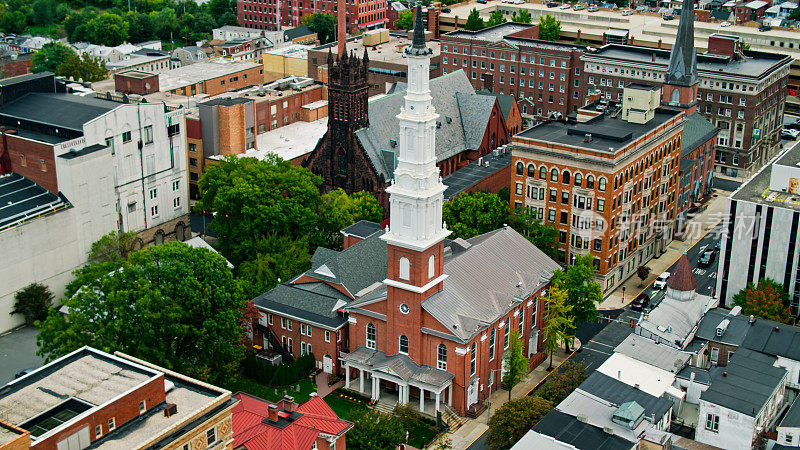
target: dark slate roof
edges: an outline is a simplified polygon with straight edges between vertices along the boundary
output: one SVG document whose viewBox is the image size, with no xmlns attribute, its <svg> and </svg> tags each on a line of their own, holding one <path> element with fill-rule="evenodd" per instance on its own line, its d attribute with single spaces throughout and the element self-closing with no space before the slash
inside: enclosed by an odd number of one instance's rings
<svg viewBox="0 0 800 450">
<path fill-rule="evenodd" d="M 93 153 L 100 151 L 107 148 L 105 145 L 99 144 L 94 144 L 78 149 L 72 149 L 66 153 L 60 155 L 57 157 L 64 159 L 73 159 Z"/>
<path fill-rule="evenodd" d="M 363 240 L 340 252 L 328 252 L 328 257 L 324 258 L 315 252 L 315 266 L 303 274 L 309 277 L 335 284 L 341 285 L 355 298 L 364 289 L 384 280 L 386 276 L 386 263 L 387 247 L 385 242 L 379 238 L 385 232 L 381 230 Z"/>
<path fill-rule="evenodd" d="M 341 234 L 353 236 L 364 239 L 372 234 L 381 230 L 381 224 L 366 220 L 361 220 L 341 230 Z"/>
<path fill-rule="evenodd" d="M 680 291 L 691 291 L 696 289 L 697 285 L 696 281 L 686 254 L 682 254 L 669 278 L 667 285 L 669 288 Z"/>
<path fill-rule="evenodd" d="M 769 355 L 785 357 L 796 361 L 800 361 L 800 328 L 762 319 L 756 319 L 755 323 L 751 325 L 746 337 L 741 347 L 749 349 Z"/>
<path fill-rule="evenodd" d="M 0 176 L 0 229 L 15 225 L 30 217 L 50 212 L 69 205 L 66 199 L 51 193 L 33 181 L 15 173 Z"/>
<path fill-rule="evenodd" d="M 296 38 L 310 35 L 315 33 L 306 25 L 301 25 L 284 31 L 284 41 L 290 41 Z"/>
<path fill-rule="evenodd" d="M 348 354 L 341 354 L 340 358 L 345 361 L 358 363 L 369 367 L 374 370 L 392 374 L 406 381 L 414 381 L 424 383 L 431 386 L 439 387 L 448 381 L 453 379 L 454 375 L 450 372 L 427 365 L 419 365 L 412 360 L 408 355 L 398 353 L 387 357 L 385 352 L 368 348 L 363 346 L 358 346 L 355 350 Z"/>
<path fill-rule="evenodd" d="M 748 322 L 750 318 L 740 315 L 731 316 L 729 310 L 721 308 L 715 308 L 708 311 L 700 323 L 695 336 L 701 339 L 736 346 L 741 346 L 751 327 Z M 716 331 L 721 322 L 726 319 L 730 322 L 721 336 L 717 336 Z"/>
<path fill-rule="evenodd" d="M 346 319 L 342 313 L 336 311 L 345 305 L 349 298 L 327 284 L 320 282 L 315 283 L 293 284 L 279 284 L 271 290 L 257 297 L 253 301 L 256 306 L 266 310 L 287 315 L 332 328 L 337 328 L 346 323 Z"/>
<path fill-rule="evenodd" d="M 599 372 L 595 371 L 577 388 L 581 390 L 612 403 L 616 405 L 621 405 L 628 402 L 634 401 L 643 408 L 646 416 L 651 418 L 655 417 L 656 421 L 665 415 L 672 406 L 672 401 L 662 397 L 656 397 L 632 386 Z"/>
<path fill-rule="evenodd" d="M 489 176 L 502 170 L 511 164 L 511 151 L 509 150 L 496 156 L 491 153 L 481 158 L 480 163 L 476 160 L 452 173 L 443 179 L 443 183 L 446 187 L 444 194 L 445 200 L 448 200 L 463 192 Z M 485 164 L 488 163 L 488 168 Z"/>
<path fill-rule="evenodd" d="M 88 122 L 120 106 L 122 104 L 90 97 L 83 97 L 69 94 L 51 93 L 30 93 L 0 108 L 0 116 L 28 121 L 76 131 L 83 132 L 83 125 Z"/>
<path fill-rule="evenodd" d="M 442 161 L 466 150 L 479 148 L 484 136 L 496 99 L 490 96 L 476 94 L 463 70 L 459 70 L 430 80 L 430 87 L 433 107 L 439 115 L 436 132 L 436 161 Z M 390 157 L 388 160 L 384 152 L 396 153 L 400 147 L 392 147 L 392 141 L 397 142 L 399 138 L 399 122 L 397 116 L 404 104 L 406 83 L 397 83 L 390 94 L 371 100 L 368 105 L 370 127 L 356 131 L 356 135 L 379 175 L 383 175 L 388 181 L 392 176 L 394 168 Z"/>
<path fill-rule="evenodd" d="M 713 404 L 733 410 L 751 417 L 755 417 L 765 405 L 774 391 L 786 376 L 786 369 L 772 366 L 777 358 L 746 349 L 739 348 L 728 362 L 728 366 L 712 368 L 711 374 L 712 382 L 708 389 L 703 392 L 700 398 Z"/>
<path fill-rule="evenodd" d="M 507 122 L 515 100 L 514 96 L 506 94 L 501 94 L 493 93 L 485 90 L 481 90 L 476 92 L 480 95 L 494 96 L 497 99 L 499 106 L 504 118 Z"/>
<path fill-rule="evenodd" d="M 633 442 L 628 441 L 617 435 L 607 433 L 600 428 L 580 421 L 574 417 L 554 409 L 544 416 L 531 430 L 554 438 L 561 442 L 572 445 L 579 449 L 604 450 L 629 450 L 635 446 Z"/>
<path fill-rule="evenodd" d="M 695 376 L 694 381 L 702 384 L 709 385 L 711 382 L 711 378 L 710 374 L 708 370 L 692 366 L 685 366 L 681 371 L 676 374 L 676 377 L 682 379 L 691 380 L 692 373 Z"/>
<path fill-rule="evenodd" d="M 686 155 L 714 137 L 718 133 L 718 129 L 710 122 L 703 117 L 700 113 L 695 112 L 688 116 L 684 123 L 684 127 L 682 145 L 682 155 Z"/>
<path fill-rule="evenodd" d="M 36 79 L 45 78 L 54 76 L 55 75 L 51 72 L 44 71 L 39 73 L 33 73 L 11 77 L 5 78 L 0 81 L 0 87 L 3 87 L 11 85 Z"/>
<path fill-rule="evenodd" d="M 200 103 L 200 105 L 209 106 L 223 106 L 228 107 L 233 106 L 239 104 L 245 104 L 254 100 L 244 97 L 232 97 L 230 98 L 217 98 Z"/>
<path fill-rule="evenodd" d="M 800 427 L 800 401 L 796 398 L 795 400 L 778 426 L 781 427 L 790 427 L 795 428 Z"/>
</svg>

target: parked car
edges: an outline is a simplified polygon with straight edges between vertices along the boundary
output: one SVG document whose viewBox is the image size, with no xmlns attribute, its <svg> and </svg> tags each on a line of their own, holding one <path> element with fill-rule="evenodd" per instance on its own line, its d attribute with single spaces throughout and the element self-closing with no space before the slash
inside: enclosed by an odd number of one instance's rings
<svg viewBox="0 0 800 450">
<path fill-rule="evenodd" d="M 671 14 L 666 14 L 663 16 L 663 20 L 665 21 L 669 21 L 674 20 L 674 16 Z"/>
<path fill-rule="evenodd" d="M 789 139 L 793 140 L 797 138 L 800 134 L 800 130 L 789 128 L 783 128 L 781 131 L 781 138 L 784 139 Z"/>
<path fill-rule="evenodd" d="M 30 368 L 26 369 L 24 369 L 16 373 L 14 377 L 16 378 L 14 379 L 20 378 L 34 371 L 36 369 Z"/>
<path fill-rule="evenodd" d="M 552 8 L 560 6 L 559 5 L 559 3 L 555 2 L 548 2 L 547 5 L 548 8 Z"/>
<path fill-rule="evenodd" d="M 769 31 L 773 28 L 771 26 L 767 25 L 760 25 L 758 29 L 759 32 L 764 32 Z"/>
<path fill-rule="evenodd" d="M 576 4 L 573 6 L 573 10 L 576 11 L 584 10 L 585 9 L 584 5 L 580 4 Z"/>
<path fill-rule="evenodd" d="M 645 308 L 649 306 L 650 300 L 650 296 L 646 293 L 643 292 L 637 296 L 631 304 L 631 309 L 637 311 L 641 311 Z"/>
<path fill-rule="evenodd" d="M 559 9 L 564 10 L 570 9 L 571 7 L 572 6 L 566 3 L 564 3 L 559 6 Z"/>
<path fill-rule="evenodd" d="M 487 2 L 487 0 L 477 0 L 478 3 L 482 4 L 486 4 Z"/>
<path fill-rule="evenodd" d="M 590 5 L 587 10 L 589 12 L 595 12 L 599 10 L 599 8 L 598 7 L 594 5 Z"/>
<path fill-rule="evenodd" d="M 668 272 L 664 272 L 654 281 L 653 286 L 655 288 L 661 290 L 665 289 L 671 274 Z"/>
<path fill-rule="evenodd" d="M 783 124 L 783 129 L 787 129 L 800 130 L 800 119 L 797 120 L 793 122 Z"/>
<path fill-rule="evenodd" d="M 715 249 L 706 249 L 700 256 L 698 259 L 698 267 L 705 268 L 710 267 L 715 260 L 716 254 L 717 253 Z"/>
<path fill-rule="evenodd" d="M 444 13 L 450 13 L 451 11 L 451 9 L 449 8 L 442 8 L 441 12 Z"/>
<path fill-rule="evenodd" d="M 720 27 L 727 27 L 731 26 L 731 23 L 726 21 L 722 21 L 724 22 L 721 22 Z"/>
<path fill-rule="evenodd" d="M 632 10 L 626 9 L 621 12 L 622 16 L 629 16 L 633 14 Z"/>
</svg>

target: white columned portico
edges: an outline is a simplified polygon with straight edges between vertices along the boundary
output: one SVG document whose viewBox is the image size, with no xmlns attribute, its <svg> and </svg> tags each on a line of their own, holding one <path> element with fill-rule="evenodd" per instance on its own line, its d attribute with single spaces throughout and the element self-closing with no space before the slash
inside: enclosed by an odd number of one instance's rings
<svg viewBox="0 0 800 450">
<path fill-rule="evenodd" d="M 420 401 L 419 408 L 420 412 L 424 413 L 424 407 L 425 391 L 424 389 L 420 387 L 419 389 L 420 393 Z"/>
<path fill-rule="evenodd" d="M 375 401 L 379 400 L 380 396 L 380 386 L 379 379 L 373 375 L 372 380 L 372 393 L 371 398 L 374 402 Z"/>
<path fill-rule="evenodd" d="M 436 392 L 435 395 L 435 411 L 438 412 L 440 408 L 440 396 L 441 392 Z"/>
<path fill-rule="evenodd" d="M 451 383 L 448 387 L 448 406 L 451 406 L 451 408 L 453 404 L 452 393 L 452 385 Z"/>
<path fill-rule="evenodd" d="M 347 387 L 349 389 L 351 379 L 350 378 L 350 367 L 348 363 L 345 363 L 345 374 L 346 378 L 345 387 Z"/>
<path fill-rule="evenodd" d="M 365 369 L 361 368 L 359 370 L 359 391 L 360 393 L 364 393 L 364 370 Z"/>
</svg>

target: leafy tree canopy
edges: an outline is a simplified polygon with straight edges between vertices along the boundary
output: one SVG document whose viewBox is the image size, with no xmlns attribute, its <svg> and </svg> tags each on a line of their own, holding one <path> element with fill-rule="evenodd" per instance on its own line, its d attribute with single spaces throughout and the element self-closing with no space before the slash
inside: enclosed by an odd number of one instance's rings
<svg viewBox="0 0 800 450">
<path fill-rule="evenodd" d="M 52 360 L 86 344 L 108 352 L 121 351 L 171 369 L 210 381 L 223 379 L 234 374 L 244 356 L 245 311 L 247 304 L 241 285 L 233 276 L 224 259 L 219 255 L 204 248 L 193 248 L 181 242 L 170 242 L 133 253 L 124 261 L 92 263 L 76 271 L 76 280 L 69 285 L 64 303 L 69 309 L 68 321 L 58 310 L 51 309 L 47 318 L 40 325 L 40 332 L 37 338 L 38 354 Z"/>
<path fill-rule="evenodd" d="M 336 36 L 337 20 L 335 15 L 330 13 L 314 13 L 305 15 L 301 18 L 301 22 L 309 27 L 310 29 L 316 33 L 318 38 L 322 44 L 325 44 L 336 40 Z"/>
<path fill-rule="evenodd" d="M 443 219 L 447 226 L 452 232 L 451 238 L 470 238 L 496 229 L 503 225 L 508 217 L 508 204 L 503 202 L 498 195 L 485 192 L 469 192 L 460 194 L 443 205 Z"/>
<path fill-rule="evenodd" d="M 530 209 L 526 209 L 515 213 L 509 217 L 509 225 L 513 228 L 546 254 L 552 258 L 557 258 L 559 232 L 553 223 L 544 223 L 533 215 Z"/>
<path fill-rule="evenodd" d="M 31 283 L 14 294 L 15 303 L 11 314 L 20 314 L 24 316 L 27 325 L 34 325 L 36 321 L 44 320 L 47 316 L 49 308 L 51 307 L 54 296 L 50 289 L 45 285 L 38 283 Z"/>
<path fill-rule="evenodd" d="M 528 24 L 532 23 L 532 18 L 530 13 L 528 9 L 523 9 L 519 11 L 512 14 L 512 22 Z"/>
<path fill-rule="evenodd" d="M 481 30 L 486 26 L 482 18 L 481 18 L 477 9 L 473 8 L 468 16 L 467 20 L 464 27 L 466 30 L 473 31 Z"/>
<path fill-rule="evenodd" d="M 524 353 L 523 343 L 520 337 L 520 332 L 518 328 L 513 328 L 510 333 L 510 339 L 508 348 L 503 355 L 505 366 L 503 373 L 503 382 L 507 387 L 510 401 L 513 387 L 524 380 L 528 371 L 528 360 Z"/>
<path fill-rule="evenodd" d="M 583 362 L 579 362 L 567 361 L 560 366 L 558 370 L 551 373 L 542 387 L 537 392 L 538 395 L 556 405 L 560 403 L 582 383 L 587 377 Z"/>
<path fill-rule="evenodd" d="M 555 272 L 551 281 L 552 285 L 566 291 L 568 297 L 567 302 L 571 308 L 569 316 L 576 325 L 590 322 L 595 320 L 597 312 L 597 306 L 602 300 L 602 291 L 600 285 L 594 279 L 594 255 L 577 255 L 573 264 L 567 267 L 565 272 L 560 270 Z"/>
<path fill-rule="evenodd" d="M 507 22 L 507 21 L 503 14 L 500 10 L 496 10 L 491 12 L 488 20 L 486 24 L 487 27 L 490 27 Z"/>
<path fill-rule="evenodd" d="M 553 403 L 537 396 L 532 397 L 526 396 L 508 401 L 493 414 L 489 421 L 489 429 L 485 442 L 494 450 L 503 450 L 511 448 L 518 441 L 538 422 L 553 408 Z"/>
<path fill-rule="evenodd" d="M 553 353 L 559 346 L 560 341 L 566 341 L 571 339 L 574 326 L 570 318 L 571 306 L 567 304 L 566 295 L 564 291 L 553 285 L 550 290 L 545 317 L 544 324 L 542 331 L 545 336 L 544 346 L 546 351 L 550 356 L 550 367 L 552 367 L 552 359 Z"/>
<path fill-rule="evenodd" d="M 351 419 L 354 423 L 354 427 L 347 433 L 347 446 L 355 449 L 370 450 L 379 450 L 396 448 L 400 444 L 404 442 L 405 436 L 405 431 L 400 419 L 392 415 L 381 414 L 380 412 L 367 408 L 355 410 Z"/>
<path fill-rule="evenodd" d="M 142 248 L 142 241 L 135 232 L 123 232 L 113 231 L 101 237 L 102 238 L 92 244 L 89 257 L 89 262 L 115 262 L 127 259 L 130 254 Z"/>
<path fill-rule="evenodd" d="M 74 51 L 69 47 L 63 44 L 56 42 L 52 42 L 43 45 L 42 48 L 33 55 L 31 70 L 35 73 L 46 71 L 55 73 L 57 69 Z"/>
<path fill-rule="evenodd" d="M 562 23 L 549 14 L 540 18 L 539 23 L 539 38 L 543 40 L 556 41 L 560 39 L 561 33 L 561 24 Z"/>
<path fill-rule="evenodd" d="M 413 13 L 413 9 L 406 9 L 408 10 L 401 11 L 398 15 L 398 17 L 395 22 L 395 27 L 398 29 L 412 30 L 414 22 Z"/>
<path fill-rule="evenodd" d="M 117 46 L 128 40 L 129 24 L 123 18 L 116 14 L 104 13 L 90 20 L 87 25 L 92 38 L 90 42 L 111 46 Z"/>
<path fill-rule="evenodd" d="M 239 277 L 245 284 L 245 289 L 249 298 L 253 298 L 271 289 L 279 282 L 285 282 L 311 267 L 307 238 L 295 238 L 288 236 L 279 236 L 272 234 L 260 239 L 254 248 L 255 256 L 241 264 L 238 269 Z"/>
<path fill-rule="evenodd" d="M 751 282 L 743 289 L 733 296 L 733 303 L 741 307 L 743 315 L 753 315 L 753 316 L 784 323 L 792 323 L 792 318 L 789 303 L 788 296 L 783 286 L 771 279 L 762 279 L 755 287 Z"/>
</svg>

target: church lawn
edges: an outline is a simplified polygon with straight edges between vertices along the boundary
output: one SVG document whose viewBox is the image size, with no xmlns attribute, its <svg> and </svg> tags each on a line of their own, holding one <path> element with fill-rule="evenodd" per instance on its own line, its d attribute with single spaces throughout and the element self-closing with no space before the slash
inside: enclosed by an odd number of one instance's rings
<svg viewBox="0 0 800 450">
<path fill-rule="evenodd" d="M 263 384 L 243 375 L 240 375 L 221 386 L 233 393 L 241 391 L 268 401 L 275 402 L 280 401 L 283 397 L 285 391 L 287 395 L 294 397 L 294 401 L 299 404 L 307 400 L 312 392 L 316 392 L 316 389 L 312 381 L 308 379 L 303 379 L 291 385 L 279 387 L 270 386 Z M 299 385 L 300 391 L 295 390 L 297 385 Z"/>
</svg>

